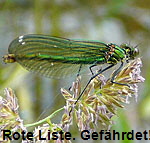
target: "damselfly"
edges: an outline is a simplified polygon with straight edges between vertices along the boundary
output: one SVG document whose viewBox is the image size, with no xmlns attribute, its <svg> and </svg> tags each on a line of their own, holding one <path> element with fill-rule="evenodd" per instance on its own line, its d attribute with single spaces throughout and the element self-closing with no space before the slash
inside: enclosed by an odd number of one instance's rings
<svg viewBox="0 0 150 143">
<path fill-rule="evenodd" d="M 85 65 L 89 65 L 89 67 L 93 75 L 92 76 L 86 85 L 82 92 L 78 98 L 75 103 L 75 105 L 83 94 L 85 90 L 91 81 L 93 79 L 97 76 L 115 65 L 119 62 L 121 62 L 120 67 L 115 71 L 111 80 L 115 84 L 114 79 L 122 67 L 124 62 L 135 58 L 139 53 L 138 49 L 136 47 L 134 48 L 125 44 L 119 46 L 115 44 L 109 43 L 111 44 L 106 44 L 99 41 L 83 40 L 74 40 L 56 37 L 53 37 L 46 35 L 29 34 L 29 35 L 20 36 L 11 42 L 8 49 L 8 54 L 3 57 L 5 63 L 10 63 L 17 62 L 25 68 L 30 71 L 35 72 L 47 77 L 53 77 L 58 76 L 62 77 L 71 73 L 75 70 L 75 68 L 80 70 L 81 66 Z M 106 62 L 109 66 L 101 70 L 97 74 L 93 74 L 92 67 L 101 64 L 105 64 Z"/>
</svg>

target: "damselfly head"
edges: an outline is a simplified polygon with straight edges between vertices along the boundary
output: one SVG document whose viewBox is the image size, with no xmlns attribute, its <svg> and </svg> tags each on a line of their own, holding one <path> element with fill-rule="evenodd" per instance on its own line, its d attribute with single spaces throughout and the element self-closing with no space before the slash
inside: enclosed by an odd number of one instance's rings
<svg viewBox="0 0 150 143">
<path fill-rule="evenodd" d="M 123 48 L 126 52 L 126 57 L 130 60 L 134 59 L 138 54 L 139 56 L 139 50 L 136 45 L 136 47 L 133 47 L 126 44 L 123 44 L 119 47 Z"/>
<path fill-rule="evenodd" d="M 6 63 L 14 63 L 16 61 L 15 56 L 14 54 L 8 54 L 3 56 L 3 61 Z"/>
</svg>

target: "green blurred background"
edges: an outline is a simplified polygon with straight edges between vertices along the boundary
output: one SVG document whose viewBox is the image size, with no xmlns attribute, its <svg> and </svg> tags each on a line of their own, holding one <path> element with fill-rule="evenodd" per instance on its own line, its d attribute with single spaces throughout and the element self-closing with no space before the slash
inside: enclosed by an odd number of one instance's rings
<svg viewBox="0 0 150 143">
<path fill-rule="evenodd" d="M 20 108 L 20 115 L 25 123 L 30 123 L 43 118 L 65 104 L 64 98 L 60 95 L 60 87 L 69 87 L 74 79 L 75 78 L 62 79 L 58 80 L 45 78 L 31 73 L 27 71 L 17 64 L 4 64 L 1 57 L 6 54 L 10 42 L 18 36 L 26 34 L 37 33 L 69 38 L 84 39 L 99 40 L 108 43 L 112 42 L 118 44 L 125 43 L 129 43 L 134 46 L 139 45 L 140 52 L 140 56 L 143 62 L 142 73 L 141 73 L 145 79 L 145 83 L 139 85 L 138 101 L 136 102 L 134 97 L 130 99 L 130 104 L 124 109 L 119 110 L 118 115 L 119 116 L 114 119 L 117 124 L 112 127 L 118 131 L 129 131 L 132 129 L 138 131 L 150 130 L 150 63 L 149 65 L 150 57 L 150 1 L 148 0 L 71 0 L 0 0 L 0 55 L 1 59 L 0 66 L 0 94 L 3 95 L 3 88 L 10 87 L 14 90 L 17 97 L 18 97 Z M 138 141 L 119 141 L 119 143 L 124 142 L 129 143 L 136 142 Z M 60 120 L 59 115 L 55 120 L 56 124 Z M 93 143 L 90 139 L 89 143 Z M 84 142 L 81 139 L 80 142 Z M 145 142 L 143 140 L 139 142 Z"/>
</svg>

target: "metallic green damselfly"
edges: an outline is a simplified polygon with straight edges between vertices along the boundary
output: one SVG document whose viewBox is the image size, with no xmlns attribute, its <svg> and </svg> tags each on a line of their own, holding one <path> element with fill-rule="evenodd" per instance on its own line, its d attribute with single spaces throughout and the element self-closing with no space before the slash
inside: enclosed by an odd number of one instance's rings
<svg viewBox="0 0 150 143">
<path fill-rule="evenodd" d="M 57 37 L 53 37 L 46 35 L 31 34 L 27 35 L 21 36 L 11 42 L 8 49 L 9 54 L 4 56 L 4 63 L 10 63 L 17 62 L 25 68 L 30 71 L 35 72 L 47 77 L 55 77 L 57 76 L 62 77 L 71 73 L 76 69 L 80 70 L 81 65 L 88 65 L 93 75 L 92 76 L 86 85 L 79 97 L 75 103 L 76 104 L 93 78 L 94 78 L 103 72 L 117 64 L 118 62 L 122 62 L 120 66 L 114 73 L 114 75 L 111 80 L 114 84 L 115 77 L 123 66 L 123 62 L 134 59 L 139 53 L 138 49 L 136 47 L 134 48 L 125 44 L 119 46 L 115 44 L 109 43 L 111 44 L 106 44 L 99 41 L 83 40 L 75 40 Z M 94 66 L 101 64 L 105 64 L 105 63 L 110 65 L 100 71 L 94 75 L 91 69 Z"/>
</svg>

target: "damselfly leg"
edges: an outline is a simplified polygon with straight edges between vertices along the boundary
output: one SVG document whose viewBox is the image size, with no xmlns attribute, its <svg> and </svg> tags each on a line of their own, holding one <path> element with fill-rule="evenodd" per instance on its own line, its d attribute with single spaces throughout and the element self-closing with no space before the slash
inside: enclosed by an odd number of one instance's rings
<svg viewBox="0 0 150 143">
<path fill-rule="evenodd" d="M 81 64 L 77 73 L 76 77 L 78 77 L 80 74 L 80 72 L 82 68 L 82 64 Z M 72 87 L 71 85 L 68 89 L 70 91 Z"/>
<path fill-rule="evenodd" d="M 91 77 L 89 81 L 87 83 L 83 90 L 77 99 L 75 103 L 76 104 L 82 96 L 88 86 L 93 79 L 100 74 L 109 69 L 113 67 L 115 64 L 112 64 L 107 67 L 103 69 L 98 71 L 98 73 L 97 73 Z M 113 81 L 115 80 L 115 76 L 120 72 L 123 66 L 123 62 L 121 60 L 121 64 L 118 69 L 116 69 L 111 79 L 111 82 L 115 84 L 124 85 L 129 86 L 126 84 L 120 83 Z"/>
<path fill-rule="evenodd" d="M 76 104 L 82 96 L 88 86 L 93 79 L 97 76 L 110 68 L 114 66 L 114 64 L 112 64 L 102 70 L 100 71 L 96 74 L 89 79 L 91 80 L 89 80 L 81 93 L 74 104 Z"/>
<path fill-rule="evenodd" d="M 123 66 L 123 62 L 121 60 L 121 64 L 118 69 L 114 71 L 113 76 L 111 78 L 111 82 L 115 84 L 124 85 L 129 87 L 129 85 L 127 84 L 116 82 L 114 81 L 116 76 L 121 70 Z"/>
</svg>

